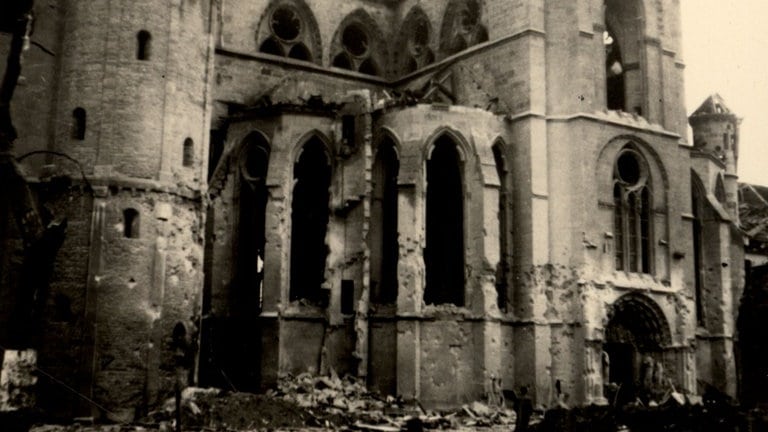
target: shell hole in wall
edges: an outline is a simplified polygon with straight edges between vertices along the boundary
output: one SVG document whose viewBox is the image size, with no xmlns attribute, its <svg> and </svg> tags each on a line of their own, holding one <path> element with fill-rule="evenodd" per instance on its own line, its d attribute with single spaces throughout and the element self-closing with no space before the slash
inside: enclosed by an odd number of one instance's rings
<svg viewBox="0 0 768 432">
<path fill-rule="evenodd" d="M 147 30 L 142 30 L 137 33 L 137 46 L 136 59 L 144 61 L 149 60 L 151 53 L 151 35 Z"/>
<path fill-rule="evenodd" d="M 73 110 L 72 138 L 79 140 L 84 140 L 86 132 L 86 113 L 85 109 L 81 107 L 78 107 Z"/>
</svg>

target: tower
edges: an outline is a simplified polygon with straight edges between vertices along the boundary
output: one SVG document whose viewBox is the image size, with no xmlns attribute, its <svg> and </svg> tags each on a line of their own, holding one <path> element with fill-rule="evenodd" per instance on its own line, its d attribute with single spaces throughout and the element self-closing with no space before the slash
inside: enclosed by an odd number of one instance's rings
<svg viewBox="0 0 768 432">
<path fill-rule="evenodd" d="M 716 93 L 707 98 L 689 118 L 689 123 L 693 130 L 693 146 L 699 151 L 713 156 L 724 163 L 724 189 L 726 206 L 731 216 L 738 220 L 738 178 L 737 174 L 738 160 L 739 126 L 741 121 L 726 105 L 722 97 Z M 715 184 L 715 195 L 720 193 Z"/>
<path fill-rule="evenodd" d="M 209 118 L 208 81 L 212 67 L 212 10 L 210 1 L 67 1 L 63 6 L 58 84 L 51 150 L 69 155 L 83 170 L 68 162 L 51 168 L 56 173 L 74 174 L 74 186 L 66 200 L 60 198 L 53 206 L 79 206 L 58 263 L 67 273 L 54 279 L 52 290 L 57 298 L 66 299 L 70 319 L 50 319 L 59 326 L 45 333 L 58 335 L 58 344 L 78 347 L 65 359 L 41 359 L 42 367 L 78 369 L 74 380 L 79 390 L 106 408 L 110 416 L 127 420 L 172 392 L 178 366 L 187 371 L 194 367 L 194 355 L 189 355 L 200 310 L 202 282 L 204 203 Z M 52 386 L 44 404 L 59 406 L 63 395 Z"/>
</svg>

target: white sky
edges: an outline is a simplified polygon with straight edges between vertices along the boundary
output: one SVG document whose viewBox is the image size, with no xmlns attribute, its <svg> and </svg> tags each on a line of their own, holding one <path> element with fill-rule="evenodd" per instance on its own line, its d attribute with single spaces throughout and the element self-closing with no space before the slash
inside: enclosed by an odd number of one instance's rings
<svg viewBox="0 0 768 432">
<path fill-rule="evenodd" d="M 766 109 L 768 105 L 768 0 L 681 0 L 682 12 L 683 57 L 685 64 L 686 106 L 689 116 L 711 93 L 719 93 L 731 110 L 744 119 L 741 125 L 739 164 L 738 168 L 740 181 L 768 186 L 768 128 Z"/>
</svg>

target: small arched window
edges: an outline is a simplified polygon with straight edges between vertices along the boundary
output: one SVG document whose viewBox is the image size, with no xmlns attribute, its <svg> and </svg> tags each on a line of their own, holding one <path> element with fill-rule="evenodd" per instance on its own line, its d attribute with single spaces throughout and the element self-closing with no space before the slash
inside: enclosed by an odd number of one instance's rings
<svg viewBox="0 0 768 432">
<path fill-rule="evenodd" d="M 185 138 L 183 145 L 183 156 L 182 161 L 183 167 L 192 167 L 194 163 L 194 141 L 190 138 Z"/>
<path fill-rule="evenodd" d="M 145 61 L 150 59 L 151 51 L 151 35 L 147 30 L 142 30 L 137 33 L 137 49 L 136 56 L 137 60 Z"/>
<path fill-rule="evenodd" d="M 128 208 L 123 211 L 123 229 L 125 238 L 139 238 L 140 234 L 140 214 L 136 209 Z"/>
<path fill-rule="evenodd" d="M 73 110 L 73 113 L 72 138 L 79 140 L 84 140 L 86 133 L 86 113 L 85 109 L 81 107 L 78 107 Z"/>
<path fill-rule="evenodd" d="M 618 155 L 614 167 L 613 183 L 615 260 L 617 270 L 632 272 L 652 273 L 652 258 L 651 239 L 652 207 L 653 203 L 648 170 L 644 160 L 638 152 L 626 146 Z"/>
</svg>

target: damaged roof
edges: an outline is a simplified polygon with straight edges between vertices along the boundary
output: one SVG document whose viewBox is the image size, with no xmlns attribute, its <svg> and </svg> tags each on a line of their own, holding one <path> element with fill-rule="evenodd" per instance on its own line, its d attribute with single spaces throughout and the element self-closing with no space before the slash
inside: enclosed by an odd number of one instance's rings
<svg viewBox="0 0 768 432">
<path fill-rule="evenodd" d="M 747 246 L 747 250 L 760 251 L 768 251 L 768 186 L 753 185 L 746 183 L 739 183 L 739 214 L 741 227 L 749 242 Z"/>
<path fill-rule="evenodd" d="M 721 114 L 733 114 L 733 112 L 729 109 L 725 103 L 723 98 L 718 94 L 716 93 L 709 96 L 693 113 L 690 117 L 694 117 L 702 115 Z"/>
</svg>

